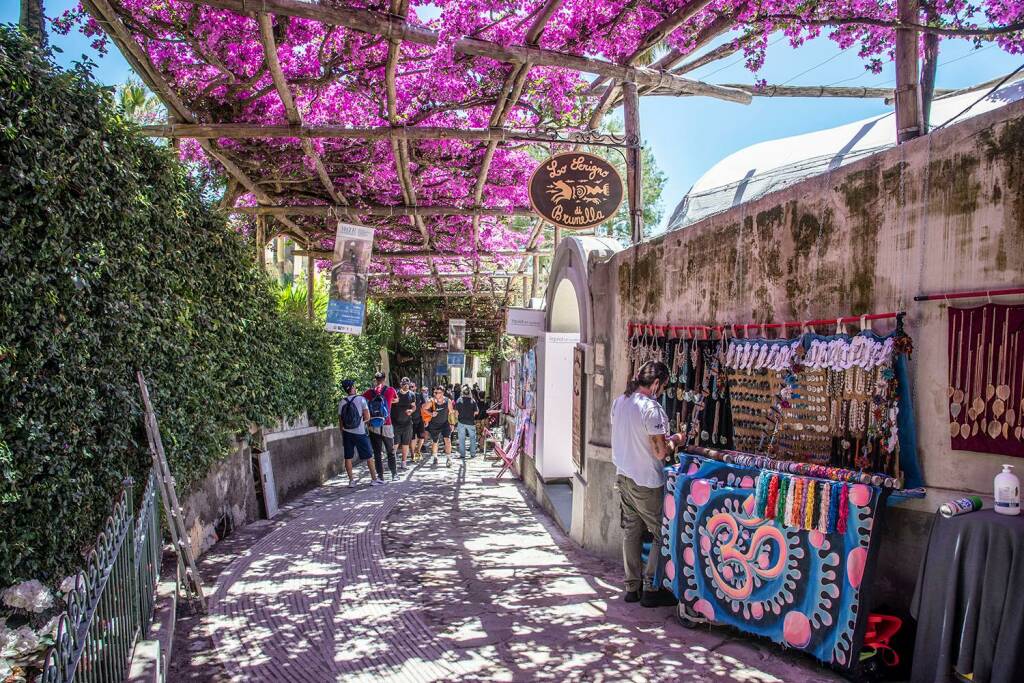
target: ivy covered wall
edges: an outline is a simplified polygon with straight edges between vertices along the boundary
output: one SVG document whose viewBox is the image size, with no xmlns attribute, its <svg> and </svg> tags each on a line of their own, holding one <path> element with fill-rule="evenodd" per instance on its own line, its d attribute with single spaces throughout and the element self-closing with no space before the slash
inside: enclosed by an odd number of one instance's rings
<svg viewBox="0 0 1024 683">
<path fill-rule="evenodd" d="M 134 371 L 141 368 L 149 380 L 166 448 L 181 491 L 188 491 L 227 450 L 230 439 L 253 423 L 268 425 L 306 411 L 317 424 L 334 422 L 336 390 L 331 342 L 321 326 L 279 311 L 276 291 L 254 262 L 254 250 L 209 203 L 169 151 L 142 139 L 114 105 L 108 90 L 93 82 L 85 68 L 64 72 L 7 28 L 0 28 L 0 587 L 31 577 L 52 582 L 79 566 L 125 476 L 141 479 L 149 465 Z"/>
</svg>

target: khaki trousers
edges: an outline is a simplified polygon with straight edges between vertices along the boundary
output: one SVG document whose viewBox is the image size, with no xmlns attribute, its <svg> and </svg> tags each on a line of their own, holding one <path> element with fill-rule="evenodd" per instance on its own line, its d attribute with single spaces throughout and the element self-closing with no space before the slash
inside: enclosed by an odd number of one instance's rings
<svg viewBox="0 0 1024 683">
<path fill-rule="evenodd" d="M 621 500 L 621 526 L 623 530 L 623 558 L 625 574 L 625 586 L 627 591 L 652 588 L 654 576 L 658 563 L 663 512 L 663 487 L 651 488 L 641 486 L 626 476 L 618 474 L 616 484 Z M 642 568 L 642 544 L 645 530 L 654 536 L 653 546 L 646 565 L 646 569 Z"/>
</svg>

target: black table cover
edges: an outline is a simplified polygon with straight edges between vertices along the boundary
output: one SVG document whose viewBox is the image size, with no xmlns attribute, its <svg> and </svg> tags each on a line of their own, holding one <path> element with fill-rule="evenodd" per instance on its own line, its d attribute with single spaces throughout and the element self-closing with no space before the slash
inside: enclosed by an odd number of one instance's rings
<svg viewBox="0 0 1024 683">
<path fill-rule="evenodd" d="M 953 669 L 962 674 L 972 674 L 976 683 L 1024 682 L 1024 516 L 1005 516 L 988 509 L 948 519 L 936 514 L 932 524 L 927 551 L 921 565 L 910 612 L 918 621 L 912 679 L 912 683 L 943 683 L 956 680 Z"/>
</svg>

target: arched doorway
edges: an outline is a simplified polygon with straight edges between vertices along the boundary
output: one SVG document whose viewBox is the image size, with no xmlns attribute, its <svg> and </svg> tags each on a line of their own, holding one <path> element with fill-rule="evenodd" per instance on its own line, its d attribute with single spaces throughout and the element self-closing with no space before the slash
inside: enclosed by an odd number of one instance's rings
<svg viewBox="0 0 1024 683">
<path fill-rule="evenodd" d="M 536 473 L 535 494 L 566 530 L 573 534 L 577 515 L 573 493 L 574 488 L 584 483 L 585 470 L 587 369 L 590 345 L 594 335 L 591 326 L 593 304 L 588 279 L 588 263 L 592 254 L 606 258 L 621 248 L 614 240 L 591 237 L 571 237 L 562 241 L 555 253 L 550 273 L 546 307 L 545 333 L 537 340 L 537 381 L 538 385 L 535 460 Z"/>
</svg>

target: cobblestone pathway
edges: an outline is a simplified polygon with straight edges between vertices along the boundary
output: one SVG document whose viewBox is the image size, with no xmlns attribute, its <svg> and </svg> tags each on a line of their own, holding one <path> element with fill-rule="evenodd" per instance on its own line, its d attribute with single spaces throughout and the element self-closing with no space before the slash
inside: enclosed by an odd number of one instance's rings
<svg viewBox="0 0 1024 683">
<path fill-rule="evenodd" d="M 722 631 L 686 630 L 675 623 L 672 608 L 647 609 L 621 602 L 617 580 L 622 568 L 579 551 L 547 518 L 526 502 L 523 491 L 509 479 L 496 482 L 491 464 L 475 460 L 461 468 L 458 459 L 452 468 L 421 466 L 402 483 L 347 489 L 339 478 L 305 495 L 272 522 L 252 525 L 222 543 L 204 559 L 201 570 L 215 584 L 209 615 L 181 618 L 169 681 L 534 681 L 828 681 L 839 680 L 807 659 L 785 655 L 771 646 L 731 637 Z"/>
</svg>

